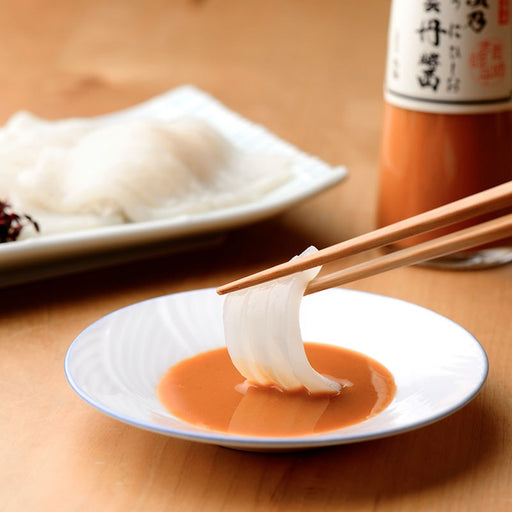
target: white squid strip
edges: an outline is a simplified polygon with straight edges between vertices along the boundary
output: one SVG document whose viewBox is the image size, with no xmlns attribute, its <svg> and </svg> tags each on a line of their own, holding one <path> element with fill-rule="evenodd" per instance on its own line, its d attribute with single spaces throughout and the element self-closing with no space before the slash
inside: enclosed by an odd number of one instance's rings
<svg viewBox="0 0 512 512">
<path fill-rule="evenodd" d="M 300 328 L 299 318 L 301 299 L 308 284 L 318 273 L 321 267 L 318 267 L 228 294 L 224 303 L 224 324 L 226 344 L 233 363 L 239 372 L 252 384 L 264 386 L 275 386 L 283 390 L 290 391 L 306 388 L 310 393 L 339 393 L 341 384 L 322 375 L 312 368 L 306 356 Z M 317 251 L 314 247 L 309 247 L 301 256 Z"/>
</svg>

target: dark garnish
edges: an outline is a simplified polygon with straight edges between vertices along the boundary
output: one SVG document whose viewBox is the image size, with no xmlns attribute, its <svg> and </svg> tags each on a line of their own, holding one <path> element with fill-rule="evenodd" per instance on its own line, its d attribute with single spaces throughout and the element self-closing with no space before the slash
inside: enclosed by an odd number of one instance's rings
<svg viewBox="0 0 512 512">
<path fill-rule="evenodd" d="M 38 233 L 39 231 L 39 224 L 28 215 L 24 214 L 18 214 L 12 211 L 10 204 L 0 200 L 0 243 L 15 241 L 18 237 L 22 229 L 27 225 L 32 225 Z"/>
</svg>

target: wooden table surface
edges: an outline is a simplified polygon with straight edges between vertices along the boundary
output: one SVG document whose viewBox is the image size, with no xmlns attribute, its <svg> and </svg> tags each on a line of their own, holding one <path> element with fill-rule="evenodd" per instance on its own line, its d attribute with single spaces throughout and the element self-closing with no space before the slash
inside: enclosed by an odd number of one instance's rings
<svg viewBox="0 0 512 512">
<path fill-rule="evenodd" d="M 442 271 L 421 267 L 402 269 L 355 283 L 349 287 L 396 297 L 430 308 L 458 322 L 478 338 L 489 356 L 490 374 L 481 394 L 462 410 L 429 427 L 386 439 L 300 453 L 255 454 L 177 440 L 124 425 L 92 409 L 71 390 L 64 377 L 63 360 L 70 343 L 87 325 L 114 310 L 137 301 L 184 290 L 214 286 L 285 260 L 313 243 L 320 248 L 372 229 L 374 222 L 382 101 L 381 97 L 389 3 L 381 0 L 242 0 L 78 0 L 74 1 L 0 0 L 0 123 L 22 108 L 51 119 L 105 113 L 126 107 L 183 84 L 195 84 L 248 118 L 262 124 L 285 139 L 333 164 L 346 164 L 351 176 L 343 183 L 273 219 L 229 232 L 222 243 L 185 254 L 174 254 L 0 289 L 0 511 L 198 511 L 333 511 L 493 511 L 512 510 L 512 382 L 511 371 L 512 339 L 512 265 L 484 271 Z"/>
</svg>

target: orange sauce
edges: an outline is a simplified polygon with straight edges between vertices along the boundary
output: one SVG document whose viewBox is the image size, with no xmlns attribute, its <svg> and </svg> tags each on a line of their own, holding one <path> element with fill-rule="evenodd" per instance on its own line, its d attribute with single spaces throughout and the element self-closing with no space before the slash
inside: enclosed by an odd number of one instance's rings
<svg viewBox="0 0 512 512">
<path fill-rule="evenodd" d="M 379 226 L 387 225 L 503 183 L 512 180 L 512 111 L 475 114 L 450 114 L 432 113 L 409 110 L 385 103 L 382 141 L 378 217 Z M 479 219 L 408 240 L 400 245 L 411 245 L 483 220 Z M 486 217 L 492 218 L 495 214 Z"/>
<path fill-rule="evenodd" d="M 309 395 L 306 391 L 286 392 L 273 388 L 258 387 L 247 384 L 232 364 L 227 350 L 223 348 L 207 352 L 181 362 L 169 369 L 158 385 L 158 396 L 163 405 L 175 416 L 190 423 L 218 431 L 247 435 L 268 436 L 299 436 L 337 429 L 363 421 L 377 414 L 389 405 L 395 394 L 396 388 L 392 374 L 380 363 L 360 353 L 327 345 L 306 343 L 305 348 L 310 363 L 317 371 L 338 381 L 343 385 L 341 392 L 334 396 Z"/>
</svg>

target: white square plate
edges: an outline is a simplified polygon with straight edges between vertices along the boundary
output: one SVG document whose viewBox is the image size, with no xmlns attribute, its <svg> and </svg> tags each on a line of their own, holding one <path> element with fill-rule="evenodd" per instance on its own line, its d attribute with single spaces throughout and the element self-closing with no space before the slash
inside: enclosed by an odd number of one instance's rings
<svg viewBox="0 0 512 512">
<path fill-rule="evenodd" d="M 268 218 L 340 182 L 348 174 L 344 166 L 332 167 L 319 159 L 305 153 L 271 133 L 267 129 L 244 118 L 226 107 L 206 93 L 191 86 L 182 86 L 134 107 L 98 118 L 107 121 L 140 118 L 171 119 L 189 116 L 205 119 L 234 145 L 242 150 L 280 154 L 291 162 L 292 178 L 267 194 L 252 202 L 202 213 L 189 214 L 167 219 L 110 226 L 67 233 L 38 236 L 0 245 L 0 286 L 98 266 L 111 262 L 125 261 L 143 254 L 159 253 L 192 248 L 200 243 L 211 241 L 217 233 Z"/>
</svg>

